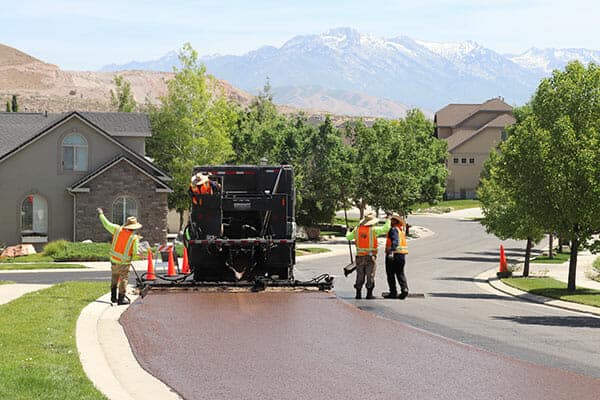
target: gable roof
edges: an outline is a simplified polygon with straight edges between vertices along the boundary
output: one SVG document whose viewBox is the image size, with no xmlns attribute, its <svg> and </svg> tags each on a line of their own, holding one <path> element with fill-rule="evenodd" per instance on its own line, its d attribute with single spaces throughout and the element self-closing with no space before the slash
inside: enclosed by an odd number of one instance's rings
<svg viewBox="0 0 600 400">
<path fill-rule="evenodd" d="M 448 151 L 451 151 L 468 141 L 486 129 L 494 127 L 497 128 L 503 128 L 516 122 L 516 119 L 512 115 L 508 114 L 502 114 L 497 117 L 485 125 L 478 129 L 474 130 L 470 130 L 468 129 L 455 131 L 452 135 L 445 139 L 448 145 Z"/>
<path fill-rule="evenodd" d="M 40 133 L 45 131 L 67 116 L 74 114 L 76 112 L 64 113 L 16 113 L 0 112 L 0 158 L 26 143 Z M 79 112 L 78 115 L 113 137 L 150 137 L 152 133 L 149 119 L 147 115 L 142 113 L 113 113 L 91 112 Z"/>
<path fill-rule="evenodd" d="M 31 113 L 0 113 L 0 139 L 4 138 L 4 143 L 15 146 L 7 151 L 1 151 L 5 148 L 0 143 L 0 162 L 17 152 L 52 130 L 55 127 L 75 117 L 87 124 L 120 148 L 131 157 L 155 172 L 159 179 L 166 181 L 173 179 L 149 161 L 143 156 L 132 150 L 116 139 L 102 127 L 87 119 L 82 113 L 76 112 L 68 112 L 70 113 L 53 114 L 49 114 L 46 118 L 45 114 Z M 21 123 L 6 124 L 7 128 L 3 128 L 2 119 L 4 118 L 8 121 L 15 121 Z M 12 118 L 6 114 L 26 114 L 21 118 Z M 9 129 L 12 125 L 15 129 L 9 132 L 2 129 Z M 44 118 L 45 124 L 40 123 L 42 117 Z M 106 119 L 100 118 L 99 121 L 106 121 Z M 114 125 L 109 125 L 109 127 L 114 129 Z M 100 114 L 112 114 L 110 113 L 97 113 Z M 141 114 L 147 119 L 147 115 Z M 22 135 L 15 134 L 15 132 L 19 133 Z"/>
<path fill-rule="evenodd" d="M 91 181 L 121 162 L 126 162 L 159 185 L 158 189 L 167 192 L 172 192 L 173 190 L 165 183 L 139 166 L 132 160 L 121 154 L 101 166 L 89 174 L 85 176 L 66 189 L 70 192 L 86 191 L 85 190 L 84 186 Z"/>
<path fill-rule="evenodd" d="M 500 112 L 504 113 L 512 111 L 512 107 L 499 98 L 493 98 L 481 104 L 450 104 L 438 111 L 435 115 L 435 121 L 438 127 L 455 127 L 473 115 L 479 112 Z"/>
</svg>

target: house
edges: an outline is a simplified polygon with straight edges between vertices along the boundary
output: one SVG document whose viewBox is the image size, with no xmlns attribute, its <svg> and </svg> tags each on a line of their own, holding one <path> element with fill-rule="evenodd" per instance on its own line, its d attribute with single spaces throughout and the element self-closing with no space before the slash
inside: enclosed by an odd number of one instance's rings
<svg viewBox="0 0 600 400">
<path fill-rule="evenodd" d="M 43 113 L 0 113 L 0 242 L 9 245 L 20 243 L 34 243 L 39 248 L 44 243 L 59 239 L 78 241 L 89 239 L 103 242 L 110 241 L 110 236 L 103 228 L 97 216 L 96 208 L 101 207 L 112 222 L 122 224 L 128 216 L 136 216 L 143 226 L 139 233 L 151 243 L 164 242 L 167 232 L 167 194 L 172 191 L 167 182 L 172 179 L 145 157 L 145 140 L 152 135 L 148 115 L 141 113 L 70 112 L 53 114 Z"/>
<path fill-rule="evenodd" d="M 489 157 L 490 152 L 502 141 L 506 138 L 505 127 L 515 123 L 511 106 L 504 102 L 502 98 L 493 98 L 481 104 L 449 104 L 437 112 L 434 117 L 435 129 L 435 136 L 447 141 L 449 156 L 445 163 L 449 171 L 449 175 L 446 180 L 446 191 L 444 197 L 448 199 L 468 199 L 475 198 L 477 189 L 484 164 Z"/>
</svg>

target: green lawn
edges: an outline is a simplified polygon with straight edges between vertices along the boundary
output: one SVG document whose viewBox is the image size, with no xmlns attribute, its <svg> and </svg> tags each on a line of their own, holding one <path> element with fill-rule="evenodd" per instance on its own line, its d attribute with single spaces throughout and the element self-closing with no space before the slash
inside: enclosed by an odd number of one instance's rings
<svg viewBox="0 0 600 400">
<path fill-rule="evenodd" d="M 75 325 L 81 311 L 84 307 L 107 291 L 107 284 L 103 282 L 68 282 L 59 284 L 47 289 L 27 294 L 20 298 L 4 305 L 0 306 L 0 390 L 0 399 L 23 400 L 36 399 L 54 400 L 106 399 L 87 378 L 80 363 L 75 340 Z"/>
<path fill-rule="evenodd" d="M 330 252 L 331 250 L 326 248 L 314 247 L 303 247 L 301 248 L 296 248 L 296 256 L 301 256 L 311 254 Z"/>
<path fill-rule="evenodd" d="M 344 217 L 339 217 L 335 216 L 334 219 L 333 224 L 346 226 L 346 222 Z M 360 220 L 359 218 L 350 218 L 352 217 L 348 218 L 348 224 L 350 228 L 357 226 Z"/>
<path fill-rule="evenodd" d="M 431 205 L 427 203 L 419 203 L 413 206 L 412 208 L 415 212 L 419 211 L 424 212 L 428 210 L 436 211 L 440 212 L 447 212 L 465 209 L 472 208 L 476 208 L 482 206 L 478 200 L 466 200 L 451 200 L 441 201 L 434 205 Z"/>
<path fill-rule="evenodd" d="M 85 266 L 78 264 L 66 264 L 47 262 L 49 263 L 33 263 L 21 264 L 12 262 L 14 263 L 10 263 L 0 264 L 0 271 L 5 270 L 25 270 L 48 269 L 67 269 L 86 268 Z"/>
<path fill-rule="evenodd" d="M 14 263 L 35 262 L 53 262 L 54 260 L 53 258 L 42 253 L 38 253 L 36 254 L 26 255 L 13 258 L 0 258 L 0 263 Z"/>
<path fill-rule="evenodd" d="M 4 281 L 0 280 L 0 285 L 7 284 L 11 284 L 15 282 L 9 281 Z"/>
<path fill-rule="evenodd" d="M 551 259 L 547 257 L 549 256 L 540 256 L 536 258 L 531 260 L 532 263 L 536 263 L 557 264 L 561 264 L 569 260 L 571 254 L 567 253 L 554 253 L 553 258 Z"/>
<path fill-rule="evenodd" d="M 593 306 L 600 307 L 600 291 L 577 287 L 576 292 L 571 292 L 567 291 L 567 284 L 551 278 L 507 278 L 501 280 L 508 285 L 527 292 L 538 295 L 571 302 Z"/>
</svg>

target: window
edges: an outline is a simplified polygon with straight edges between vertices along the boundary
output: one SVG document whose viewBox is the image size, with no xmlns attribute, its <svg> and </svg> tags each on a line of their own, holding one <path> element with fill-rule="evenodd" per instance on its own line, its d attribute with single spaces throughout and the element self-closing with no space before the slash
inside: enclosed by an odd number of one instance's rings
<svg viewBox="0 0 600 400">
<path fill-rule="evenodd" d="M 453 161 L 454 164 L 458 164 L 459 162 L 459 158 L 454 158 Z"/>
<path fill-rule="evenodd" d="M 475 159 L 474 158 L 470 158 L 469 160 L 469 164 L 474 164 L 475 163 Z"/>
<path fill-rule="evenodd" d="M 466 164 L 467 163 L 467 159 L 466 158 L 462 158 L 461 161 L 462 164 Z"/>
<path fill-rule="evenodd" d="M 67 136 L 63 139 L 62 146 L 62 167 L 64 171 L 87 171 L 88 167 L 88 145 L 86 140 L 82 135 L 74 133 Z"/>
<path fill-rule="evenodd" d="M 133 216 L 137 218 L 138 216 L 138 211 L 137 202 L 133 198 L 122 196 L 124 197 L 119 197 L 114 201 L 113 206 L 112 222 L 115 224 L 123 225 L 127 219 L 127 217 Z"/>
<path fill-rule="evenodd" d="M 47 201 L 41 196 L 32 194 L 25 197 L 21 205 L 21 232 L 23 236 L 38 236 L 47 235 L 48 227 L 48 212 Z"/>
<path fill-rule="evenodd" d="M 501 141 L 505 141 L 507 140 L 507 136 L 508 136 L 507 132 L 503 130 L 502 132 L 501 130 Z"/>
</svg>

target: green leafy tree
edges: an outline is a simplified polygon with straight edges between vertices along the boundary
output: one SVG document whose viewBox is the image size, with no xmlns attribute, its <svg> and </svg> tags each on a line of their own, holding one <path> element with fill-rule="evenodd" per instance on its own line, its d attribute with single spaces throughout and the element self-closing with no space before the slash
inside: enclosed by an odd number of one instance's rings
<svg viewBox="0 0 600 400">
<path fill-rule="evenodd" d="M 544 230 L 532 214 L 511 189 L 505 186 L 503 182 L 505 164 L 501 154 L 497 152 L 492 152 L 485 166 L 485 172 L 477 192 L 484 217 L 481 222 L 488 233 L 492 233 L 504 240 L 508 239 L 527 240 L 523 276 L 529 276 L 529 267 L 532 245 L 542 239 Z M 527 168 L 523 164 L 521 167 Z"/>
<path fill-rule="evenodd" d="M 131 86 L 130 82 L 126 80 L 120 75 L 115 75 L 114 80 L 116 88 L 116 92 L 111 89 L 110 91 L 111 101 L 111 106 L 115 109 L 120 112 L 131 112 L 135 111 L 137 104 L 131 92 Z"/>
<path fill-rule="evenodd" d="M 17 95 L 12 95 L 12 99 L 11 110 L 13 112 L 17 112 L 19 111 L 19 107 L 17 99 Z"/>
<path fill-rule="evenodd" d="M 183 224 L 183 211 L 189 208 L 188 188 L 192 171 L 195 165 L 210 164 L 220 164 L 231 158 L 233 154 L 229 132 L 233 130 L 237 117 L 235 107 L 227 100 L 219 89 L 214 78 L 206 74 L 205 67 L 198 62 L 198 54 L 189 44 L 185 44 L 180 52 L 179 57 L 182 65 L 181 69 L 175 68 L 175 77 L 168 82 L 168 94 L 162 98 L 160 107 L 150 107 L 150 113 L 153 135 L 147 142 L 147 150 L 158 166 L 170 173 L 173 177 L 172 185 L 174 192 L 169 195 L 169 207 L 176 210 L 180 215 L 180 230 Z"/>
<path fill-rule="evenodd" d="M 515 198 L 546 231 L 553 232 L 571 241 L 571 252 L 568 283 L 568 290 L 575 290 L 576 282 L 577 253 L 581 246 L 585 246 L 592 235 L 600 230 L 600 154 L 598 150 L 600 141 L 600 68 L 591 62 L 586 68 L 580 62 L 572 62 L 562 71 L 556 70 L 550 78 L 542 80 L 531 102 L 531 112 L 509 130 L 509 139 L 501 146 L 505 172 L 502 177 L 503 184 L 514 192 Z"/>
</svg>

